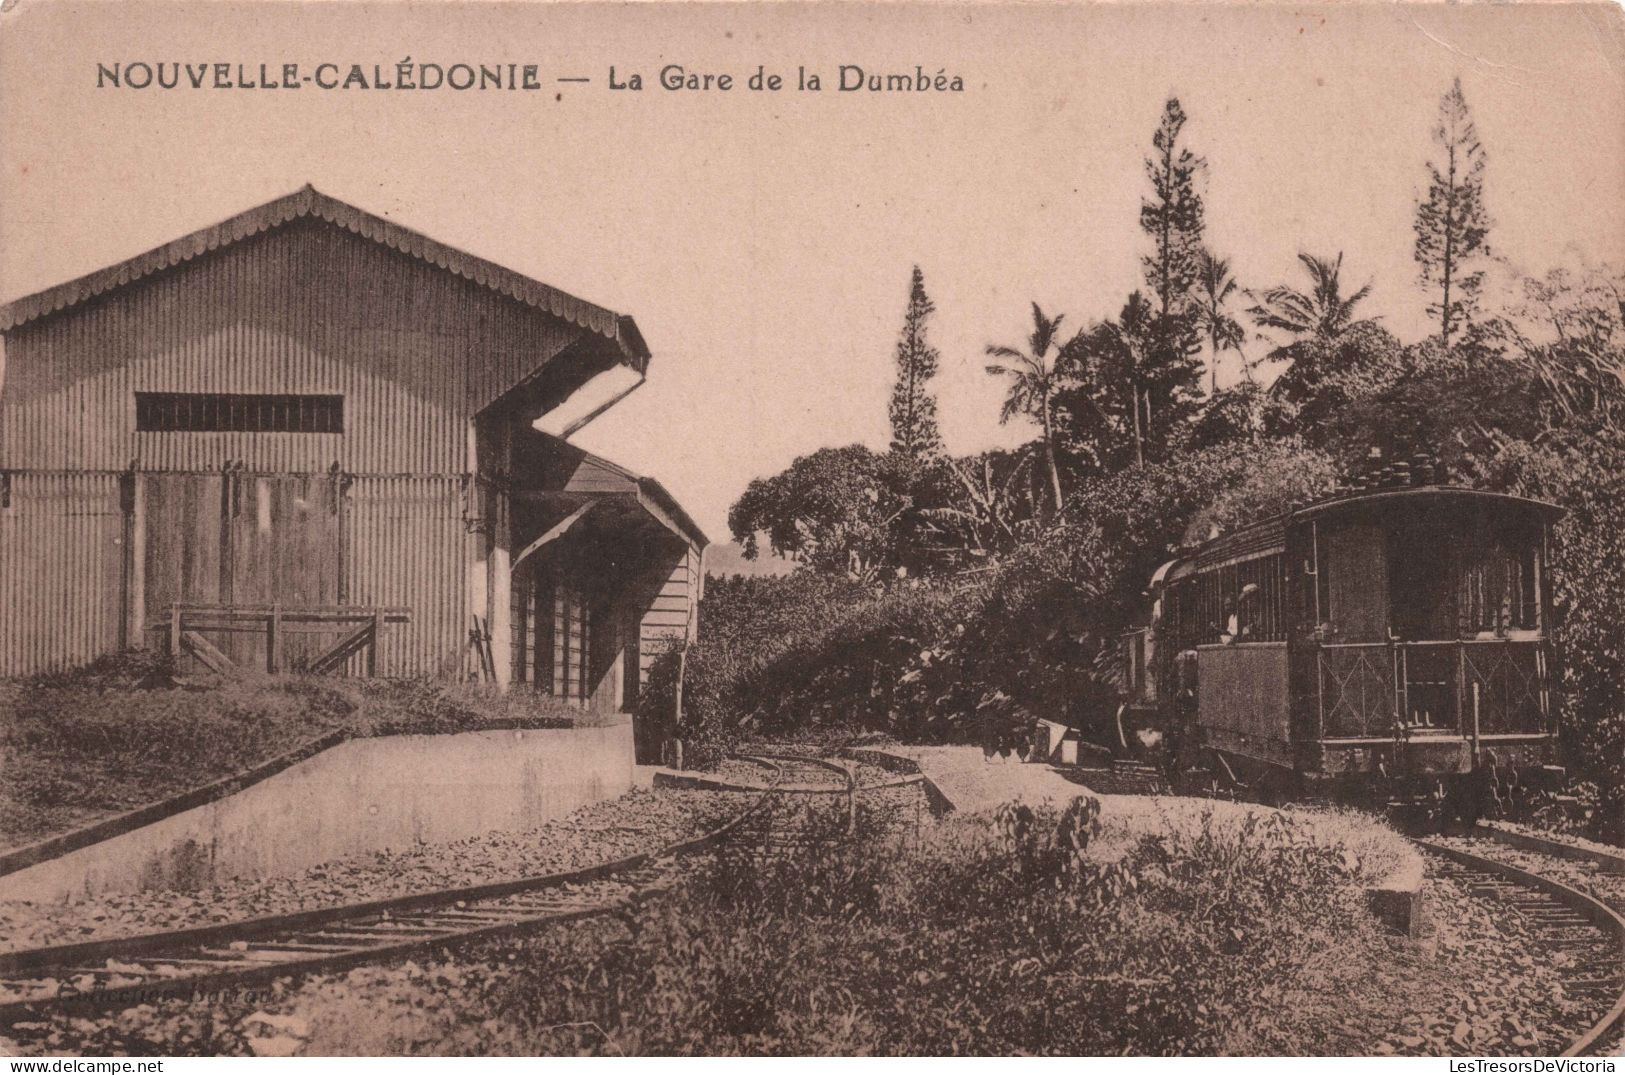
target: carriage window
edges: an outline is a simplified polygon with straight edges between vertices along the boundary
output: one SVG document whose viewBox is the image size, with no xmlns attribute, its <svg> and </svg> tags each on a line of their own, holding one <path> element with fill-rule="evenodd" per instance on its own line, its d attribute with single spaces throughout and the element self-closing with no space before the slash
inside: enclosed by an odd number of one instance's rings
<svg viewBox="0 0 1625 1075">
<path fill-rule="evenodd" d="M 1534 629 L 1539 626 L 1536 556 L 1537 550 L 1533 543 L 1520 543 L 1510 547 L 1508 542 L 1495 540 L 1462 550 L 1457 580 L 1457 609 L 1459 630 L 1464 635 Z"/>
<path fill-rule="evenodd" d="M 1403 520 L 1390 531 L 1388 550 L 1392 628 L 1395 637 L 1407 641 L 1447 640 L 1455 637 L 1454 602 L 1451 567 L 1455 536 L 1447 526 L 1434 519 L 1422 517 Z"/>
</svg>

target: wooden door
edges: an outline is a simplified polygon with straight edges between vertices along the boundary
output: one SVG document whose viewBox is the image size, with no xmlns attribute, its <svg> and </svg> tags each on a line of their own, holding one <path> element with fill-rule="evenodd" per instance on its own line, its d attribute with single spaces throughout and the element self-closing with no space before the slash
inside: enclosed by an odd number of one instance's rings
<svg viewBox="0 0 1625 1075">
<path fill-rule="evenodd" d="M 280 606 L 319 607 L 340 605 L 339 585 L 341 500 L 330 477 L 319 475 L 241 475 L 231 475 L 231 495 L 222 556 L 229 569 L 225 603 L 240 606 Z M 354 629 L 348 624 L 323 634 L 289 634 L 283 641 L 283 662 L 286 669 L 299 669 L 337 641 L 341 634 Z M 243 634 L 235 637 L 229 654 L 237 664 L 264 668 L 266 637 L 260 634 Z"/>
<path fill-rule="evenodd" d="M 1349 643 L 1385 643 L 1389 637 L 1389 578 L 1384 531 L 1375 525 L 1354 525 L 1335 530 L 1326 537 L 1324 548 L 1327 562 L 1321 568 L 1327 572 L 1330 606 L 1328 619 L 1336 630 L 1335 641 Z"/>
<path fill-rule="evenodd" d="M 143 474 L 139 479 L 143 487 L 144 526 L 143 569 L 145 614 L 149 624 L 165 624 L 171 604 L 223 604 L 221 559 L 225 480 L 220 474 Z M 161 629 L 146 631 L 146 644 L 154 646 L 167 645 L 168 639 Z M 196 671 L 201 667 L 188 660 L 182 662 L 182 671 Z"/>
<path fill-rule="evenodd" d="M 162 622 L 169 606 L 175 603 L 235 606 L 331 606 L 340 604 L 342 496 L 326 475 L 144 474 L 144 594 L 148 622 Z M 208 639 L 236 664 L 264 668 L 266 636 L 247 632 Z M 284 668 L 296 668 L 336 640 L 326 634 L 288 635 L 283 644 Z M 148 632 L 149 645 L 164 639 Z"/>
</svg>

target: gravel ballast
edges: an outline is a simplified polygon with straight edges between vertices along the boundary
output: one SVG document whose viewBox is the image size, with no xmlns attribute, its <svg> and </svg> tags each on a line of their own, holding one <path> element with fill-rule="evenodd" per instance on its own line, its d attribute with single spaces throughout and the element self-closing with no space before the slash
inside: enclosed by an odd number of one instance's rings
<svg viewBox="0 0 1625 1075">
<path fill-rule="evenodd" d="M 177 929 L 572 870 L 657 849 L 704 832 L 744 809 L 751 799 L 739 793 L 665 789 L 659 792 L 635 791 L 616 799 L 590 804 L 526 832 L 492 832 L 464 840 L 337 860 L 289 877 L 233 882 L 193 893 L 160 891 L 110 895 L 57 904 L 0 902 L 0 950 L 10 950 Z"/>
</svg>

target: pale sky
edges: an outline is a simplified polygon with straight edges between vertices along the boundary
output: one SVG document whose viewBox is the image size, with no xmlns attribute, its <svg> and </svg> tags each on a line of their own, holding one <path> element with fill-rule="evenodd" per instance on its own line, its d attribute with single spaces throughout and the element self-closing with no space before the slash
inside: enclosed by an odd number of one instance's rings
<svg viewBox="0 0 1625 1075">
<path fill-rule="evenodd" d="M 726 540 L 726 511 L 748 481 L 819 447 L 859 441 L 884 448 L 893 350 L 915 262 L 938 308 L 930 333 L 943 358 L 937 386 L 945 438 L 956 453 L 1028 439 L 1029 427 L 998 427 L 999 388 L 982 371 L 985 344 L 1023 341 L 1033 299 L 1077 327 L 1115 312 L 1139 279 L 1141 162 L 1165 97 L 1177 93 L 1189 115 L 1188 144 L 1207 158 L 1207 237 L 1249 287 L 1293 279 L 1297 252 L 1344 253 L 1350 287 L 1376 279 L 1369 309 L 1407 339 L 1424 331 L 1410 225 L 1439 96 L 1459 74 L 1489 156 L 1487 191 L 1494 245 L 1512 268 L 1538 273 L 1557 263 L 1625 261 L 1625 38 L 1616 6 L 1354 6 L 683 6 L 58 3 L 26 0 L 0 17 L 0 301 L 103 267 L 306 184 L 637 319 L 654 353 L 649 384 L 576 437 L 581 445 L 664 481 L 716 540 Z M 96 62 L 323 63 L 393 66 L 409 55 L 414 63 L 537 63 L 546 91 L 96 90 Z M 673 63 L 745 79 L 761 63 L 793 83 L 798 64 L 823 75 L 823 93 L 671 93 L 653 85 L 660 66 Z M 964 78 L 964 93 L 836 93 L 831 86 L 841 63 L 876 71 L 944 70 Z M 644 77 L 643 93 L 609 91 L 609 66 Z"/>
</svg>

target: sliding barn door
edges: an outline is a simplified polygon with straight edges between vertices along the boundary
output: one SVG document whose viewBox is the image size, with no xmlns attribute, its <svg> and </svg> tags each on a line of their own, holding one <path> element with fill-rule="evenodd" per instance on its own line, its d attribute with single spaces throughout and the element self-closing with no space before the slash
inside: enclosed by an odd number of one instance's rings
<svg viewBox="0 0 1625 1075">
<path fill-rule="evenodd" d="M 171 604 L 322 607 L 341 604 L 343 495 L 326 475 L 144 474 L 140 478 L 143 487 L 145 612 L 149 623 L 163 623 Z M 240 632 L 207 638 L 236 665 L 265 668 L 266 638 L 262 633 Z M 336 634 L 290 634 L 283 641 L 283 667 L 295 670 L 334 642 Z M 148 644 L 161 644 L 165 636 L 149 632 Z"/>
</svg>

